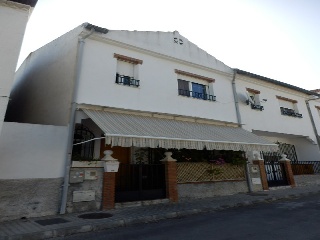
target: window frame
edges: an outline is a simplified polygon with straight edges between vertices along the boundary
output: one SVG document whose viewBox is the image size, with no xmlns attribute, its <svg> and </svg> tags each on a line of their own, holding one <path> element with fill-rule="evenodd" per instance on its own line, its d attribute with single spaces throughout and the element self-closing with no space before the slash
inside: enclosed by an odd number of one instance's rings
<svg viewBox="0 0 320 240">
<path fill-rule="evenodd" d="M 118 59 L 117 60 L 117 67 L 119 66 L 118 62 L 121 61 L 121 62 L 125 62 L 131 64 L 132 64 L 132 72 L 130 75 L 132 76 L 130 76 L 122 74 L 120 73 L 122 72 L 117 69 L 116 74 L 115 83 L 121 85 L 125 86 L 140 87 L 140 81 L 138 78 L 138 71 L 139 73 L 138 65 L 143 64 L 143 60 L 138 59 L 119 54 L 115 53 L 114 54 L 114 58 Z"/>
<path fill-rule="evenodd" d="M 254 103 L 250 103 L 252 102 L 248 99 L 247 98 L 246 104 L 251 106 L 251 110 L 252 109 L 263 111 L 264 109 L 265 108 L 261 105 L 260 96 L 260 92 L 261 91 L 250 88 L 246 88 L 246 92 L 248 93 L 248 98 L 251 98 Z"/>
<path fill-rule="evenodd" d="M 215 82 L 215 79 L 195 74 L 180 70 L 176 69 L 175 68 L 175 73 L 179 74 L 178 75 L 177 79 L 178 87 L 178 94 L 179 96 L 192 97 L 192 98 L 205 100 L 214 101 L 216 100 L 216 97 L 212 94 L 210 93 L 210 89 L 209 84 Z M 199 89 L 202 88 L 202 91 L 195 91 L 195 88 Z M 189 80 L 185 80 L 189 78 L 191 79 Z M 204 80 L 206 83 L 208 84 L 204 84 Z M 186 76 L 187 78 L 184 77 Z"/>
<path fill-rule="evenodd" d="M 276 97 L 277 99 L 282 101 L 289 102 L 292 104 L 292 108 L 282 107 L 280 101 L 277 102 L 279 102 L 281 115 L 293 117 L 298 118 L 303 118 L 302 114 L 300 113 L 299 112 L 297 106 L 298 101 L 293 99 L 288 98 L 280 96 L 277 95 Z"/>
</svg>

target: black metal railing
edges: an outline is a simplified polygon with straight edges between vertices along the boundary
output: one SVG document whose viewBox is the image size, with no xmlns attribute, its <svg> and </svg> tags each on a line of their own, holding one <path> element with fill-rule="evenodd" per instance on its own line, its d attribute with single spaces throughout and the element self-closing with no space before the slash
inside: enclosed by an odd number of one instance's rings
<svg viewBox="0 0 320 240">
<path fill-rule="evenodd" d="M 320 161 L 294 161 L 296 162 L 291 162 L 292 168 L 294 175 L 312 174 L 319 174 L 320 172 Z"/>
<path fill-rule="evenodd" d="M 140 85 L 140 80 L 134 79 L 134 78 L 129 76 L 121 75 L 117 73 L 116 76 L 116 80 L 114 81 L 118 84 L 120 84 L 130 86 L 139 87 Z"/>
<path fill-rule="evenodd" d="M 249 100 L 246 100 L 247 105 L 249 105 L 250 104 L 252 109 L 263 111 L 264 109 L 264 107 L 260 105 L 251 103 Z"/>
<path fill-rule="evenodd" d="M 212 101 L 216 101 L 216 96 L 210 95 L 211 94 L 206 94 L 198 92 L 191 91 L 183 89 L 178 89 L 178 94 L 182 96 L 191 97 L 205 100 Z"/>
<path fill-rule="evenodd" d="M 295 112 L 295 110 L 287 108 L 281 107 L 280 108 L 281 114 L 284 115 L 295 117 L 302 118 L 302 114 Z"/>
</svg>

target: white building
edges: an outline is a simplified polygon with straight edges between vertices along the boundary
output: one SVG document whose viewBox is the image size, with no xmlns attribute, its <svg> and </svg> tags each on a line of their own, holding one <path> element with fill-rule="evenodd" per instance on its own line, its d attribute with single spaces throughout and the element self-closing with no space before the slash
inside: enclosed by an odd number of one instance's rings
<svg viewBox="0 0 320 240">
<path fill-rule="evenodd" d="M 17 64 L 18 59 L 23 38 L 28 20 L 31 13 L 37 2 L 37 0 L 0 0 L 0 27 L 1 31 L 0 44 L 1 48 L 0 49 L 0 105 L 0 135 L 6 111 L 10 93 L 14 78 L 14 75 Z"/>
<path fill-rule="evenodd" d="M 18 214 L 30 216 L 53 213 L 57 210 L 59 193 L 63 181 L 61 213 L 76 205 L 70 202 L 68 186 L 71 175 L 73 181 L 81 176 L 80 172 L 70 172 L 71 154 L 101 158 L 104 150 L 112 147 L 114 155 L 123 165 L 137 161 L 137 149 L 149 147 L 153 149 L 164 148 L 209 150 L 258 151 L 271 151 L 277 149 L 276 145 L 239 127 L 240 123 L 234 98 L 234 71 L 230 68 L 189 41 L 177 32 L 159 32 L 113 31 L 86 23 L 74 29 L 29 55 L 17 72 L 5 121 L 15 130 L 19 126 L 24 129 L 24 144 L 21 149 L 15 149 L 15 156 L 8 152 L 0 163 L 0 175 L 6 183 L 19 183 L 18 188 L 25 188 L 30 182 L 44 186 L 50 184 L 51 206 L 44 205 L 48 200 L 48 191 L 39 192 L 32 209 L 25 209 Z M 93 145 L 73 149 L 73 143 L 93 138 L 97 138 Z M 235 191 L 247 191 L 246 181 L 235 183 Z M 4 142 L 0 145 L 0 150 L 13 149 L 12 143 Z M 180 195 L 186 194 L 188 190 L 179 187 Z M 30 144 L 34 145 L 32 152 L 27 150 Z M 156 152 L 147 152 L 154 157 Z"/>
<path fill-rule="evenodd" d="M 319 132 L 320 128 L 319 109 L 320 104 L 319 97 L 319 93 L 313 91 L 309 91 L 284 83 L 254 74 L 242 70 L 236 69 L 236 78 L 239 106 L 243 128 L 257 135 L 262 136 L 275 143 L 280 143 L 280 152 L 287 154 L 291 161 L 320 161 L 319 140 Z M 307 109 L 310 104 L 310 111 Z"/>
</svg>

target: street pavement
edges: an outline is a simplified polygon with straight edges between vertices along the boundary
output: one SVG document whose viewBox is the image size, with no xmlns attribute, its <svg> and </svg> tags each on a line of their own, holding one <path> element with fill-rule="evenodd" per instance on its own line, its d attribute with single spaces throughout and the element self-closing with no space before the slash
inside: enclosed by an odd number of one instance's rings
<svg viewBox="0 0 320 240">
<path fill-rule="evenodd" d="M 241 193 L 228 196 L 219 196 L 211 198 L 196 199 L 179 201 L 178 203 L 170 203 L 167 201 L 157 204 L 150 205 L 132 204 L 131 206 L 123 207 L 107 211 L 102 211 L 83 213 L 76 213 L 25 219 L 21 219 L 10 221 L 0 223 L 0 240 L 6 240 L 21 239 L 25 240 L 34 239 L 44 239 L 58 237 L 62 237 L 74 234 L 87 232 L 98 231 L 107 229 L 128 226 L 140 223 L 156 222 L 162 220 L 194 215 L 195 214 L 212 212 L 230 208 L 253 205 L 255 204 L 273 202 L 278 200 L 289 199 L 320 193 L 320 185 L 308 185 L 310 186 L 288 187 L 275 188 L 267 191 L 262 191 L 251 193 Z M 83 214 L 90 214 L 101 218 L 101 214 L 108 214 L 108 218 L 96 219 L 87 219 L 78 217 Z"/>
</svg>

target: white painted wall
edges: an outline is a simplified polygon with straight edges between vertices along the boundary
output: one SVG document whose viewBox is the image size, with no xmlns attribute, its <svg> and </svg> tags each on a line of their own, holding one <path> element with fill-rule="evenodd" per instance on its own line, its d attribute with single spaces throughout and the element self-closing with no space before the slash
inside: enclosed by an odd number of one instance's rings
<svg viewBox="0 0 320 240">
<path fill-rule="evenodd" d="M 73 89 L 73 85 L 75 78 L 75 72 L 78 37 L 83 28 L 79 27 L 51 42 L 34 52 L 30 54 L 17 71 L 12 92 L 10 96 L 11 100 L 8 106 L 8 112 L 6 117 L 6 121 L 38 124 L 59 125 L 67 125 L 69 120 L 69 116 L 71 100 Z"/>
<path fill-rule="evenodd" d="M 67 140 L 67 127 L 44 125 L 14 123 L 4 122 L 3 129 L 0 140 L 0 179 L 54 178 L 64 177 Z"/>
<path fill-rule="evenodd" d="M 24 34 L 26 26 L 30 13 L 31 7 L 26 5 L 16 3 L 9 1 L 0 1 L 0 27 L 1 31 L 0 44 L 0 94 L 1 98 L 6 98 L 6 100 L 1 100 L 0 115 L 0 133 L 4 116 L 6 111 L 8 99 L 14 78 L 15 71 Z"/>
<path fill-rule="evenodd" d="M 79 84 L 77 102 L 95 105 L 137 110 L 164 113 L 174 114 L 212 119 L 231 122 L 237 122 L 231 82 L 232 78 L 232 70 L 214 58 L 207 56 L 203 50 L 198 49 L 197 55 L 194 50 L 188 48 L 169 53 L 170 49 L 173 49 L 173 39 L 167 39 L 167 49 L 162 50 L 158 47 L 154 47 L 153 51 L 159 51 L 159 54 L 150 51 L 152 43 L 148 43 L 142 39 L 140 40 L 148 46 L 144 50 L 137 48 L 106 42 L 98 41 L 87 39 L 85 46 L 82 67 Z M 178 91 L 177 75 L 175 69 L 181 70 L 203 76 L 216 79 L 212 85 L 218 101 L 214 102 L 179 96 Z M 143 64 L 139 66 L 139 73 L 140 87 L 138 88 L 115 84 L 115 78 L 117 67 L 117 59 L 113 57 L 115 53 L 143 60 Z M 154 41 L 163 46 L 162 42 L 163 38 L 159 32 L 159 37 Z M 208 62 L 204 64 L 203 55 L 205 55 Z M 141 42 L 137 43 L 129 42 L 141 46 Z M 225 72 L 216 71 L 218 69 L 227 71 Z M 165 57 L 162 53 L 168 53 Z M 208 63 L 213 64 L 208 67 Z M 180 60 L 185 58 L 187 61 Z M 132 36 L 131 33 L 127 36 Z M 136 33 L 140 35 L 143 33 Z"/>
<path fill-rule="evenodd" d="M 307 95 L 293 90 L 269 83 L 266 83 L 262 81 L 251 79 L 237 75 L 236 81 L 238 97 L 239 97 L 239 105 L 243 126 L 243 128 L 250 131 L 253 130 L 259 130 L 269 132 L 281 133 L 308 137 L 316 142 L 315 134 L 312 127 L 311 122 L 305 102 Z M 298 101 L 297 106 L 298 110 L 303 116 L 303 118 L 299 118 L 282 115 L 280 111 L 280 107 L 278 99 L 276 97 L 277 95 Z M 246 88 L 251 88 L 260 91 L 260 99 L 267 99 L 267 102 L 261 103 L 265 109 L 262 111 L 251 109 L 250 105 L 246 105 L 245 101 L 247 98 L 245 94 Z"/>
</svg>

